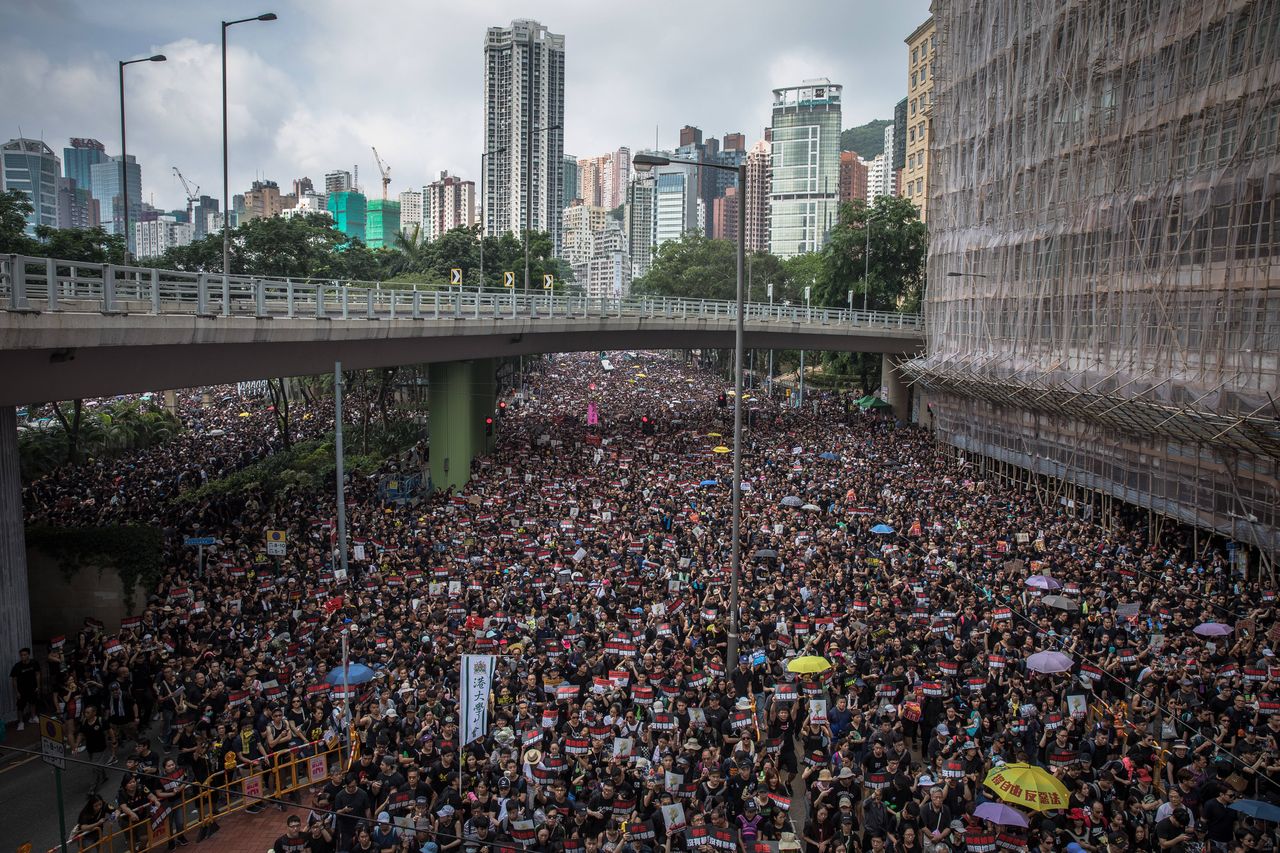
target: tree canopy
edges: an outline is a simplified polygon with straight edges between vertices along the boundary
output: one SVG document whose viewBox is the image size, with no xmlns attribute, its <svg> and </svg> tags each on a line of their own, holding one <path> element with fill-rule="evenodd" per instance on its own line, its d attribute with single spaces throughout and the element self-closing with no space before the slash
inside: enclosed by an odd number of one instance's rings
<svg viewBox="0 0 1280 853">
<path fill-rule="evenodd" d="M 854 290 L 854 308 L 861 307 L 862 293 L 866 290 L 868 307 L 873 310 L 916 312 L 920 309 L 925 271 L 926 231 L 915 207 L 908 199 L 894 196 L 879 196 L 871 207 L 861 200 L 841 204 L 838 224 L 833 228 L 827 245 L 821 252 L 822 268 L 814 303 L 835 307 L 846 307 L 848 290 Z M 868 217 L 870 222 L 869 242 L 867 229 Z"/>
</svg>

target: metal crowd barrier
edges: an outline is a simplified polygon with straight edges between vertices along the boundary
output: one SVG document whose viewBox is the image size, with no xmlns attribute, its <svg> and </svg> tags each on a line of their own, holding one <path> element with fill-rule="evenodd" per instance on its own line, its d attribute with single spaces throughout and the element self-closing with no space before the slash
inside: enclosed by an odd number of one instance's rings
<svg viewBox="0 0 1280 853">
<path fill-rule="evenodd" d="M 325 781 L 334 766 L 349 767 L 349 756 L 340 740 L 331 746 L 320 741 L 278 751 L 271 757 L 271 766 L 262 768 L 239 766 L 235 770 L 217 773 L 211 779 L 230 773 L 231 777 L 220 784 L 213 784 L 208 780 L 190 790 L 179 805 L 162 808 L 150 806 L 132 824 L 110 819 L 102 829 L 86 833 L 77 828 L 70 836 L 68 847 L 86 853 L 124 853 L 128 851 L 151 851 L 166 845 L 176 833 L 171 832 L 171 823 L 182 826 L 181 832 L 189 833 L 244 810 L 263 797 L 280 797 Z M 172 812 L 182 814 L 181 821 L 171 821 Z M 61 847 L 53 847 L 48 853 L 59 853 Z"/>
</svg>

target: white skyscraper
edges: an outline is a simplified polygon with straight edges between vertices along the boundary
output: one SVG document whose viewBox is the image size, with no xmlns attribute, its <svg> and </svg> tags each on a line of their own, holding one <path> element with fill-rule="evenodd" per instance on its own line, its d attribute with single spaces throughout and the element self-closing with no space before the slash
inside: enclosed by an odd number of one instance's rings
<svg viewBox="0 0 1280 853">
<path fill-rule="evenodd" d="M 531 230 L 551 232 L 555 251 L 559 254 L 563 183 L 564 72 L 565 64 L 564 36 L 550 33 L 547 28 L 532 20 L 514 20 L 509 27 L 489 27 L 484 46 L 485 151 L 504 150 L 485 158 L 485 182 L 482 214 L 485 233 L 497 236 L 508 231 L 522 236 L 527 221 Z"/>
<path fill-rule="evenodd" d="M 884 170 L 885 176 L 883 180 L 885 186 L 884 195 L 897 195 L 897 189 L 893 164 L 896 158 L 895 143 L 895 125 L 891 123 L 884 128 L 884 146 L 883 150 L 885 166 Z"/>
<path fill-rule="evenodd" d="M 647 274 L 651 266 L 654 243 L 654 224 L 655 182 L 652 172 L 636 173 L 628 188 L 628 194 L 624 214 L 627 245 L 632 265 L 632 277 L 637 278 Z"/>
<path fill-rule="evenodd" d="M 893 195 L 893 173 L 891 165 L 892 160 L 887 159 L 885 153 L 880 153 L 868 162 L 867 199 L 868 203 L 873 203 L 875 198 L 882 195 Z"/>
<path fill-rule="evenodd" d="M 135 234 L 136 256 L 140 259 L 156 258 L 164 254 L 167 249 L 187 245 L 192 242 L 194 229 L 192 223 L 178 222 L 174 216 L 165 215 L 154 220 L 134 223 Z"/>
<path fill-rule="evenodd" d="M 406 190 L 399 193 L 401 230 L 406 236 L 411 236 L 417 230 L 420 240 L 425 236 L 423 226 L 424 220 L 423 193 L 418 190 Z"/>
</svg>

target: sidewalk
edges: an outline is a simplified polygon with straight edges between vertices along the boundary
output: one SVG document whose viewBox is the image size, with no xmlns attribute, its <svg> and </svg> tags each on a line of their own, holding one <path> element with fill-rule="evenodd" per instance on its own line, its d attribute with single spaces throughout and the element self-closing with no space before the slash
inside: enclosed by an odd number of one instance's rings
<svg viewBox="0 0 1280 853">
<path fill-rule="evenodd" d="M 39 728 L 37 724 L 27 724 L 24 731 L 18 732 L 16 723 L 7 723 L 5 737 L 0 746 L 34 750 L 38 752 L 40 748 Z M 14 751 L 10 749 L 0 749 L 0 767 L 4 767 L 9 763 L 29 757 L 27 754 Z"/>
</svg>

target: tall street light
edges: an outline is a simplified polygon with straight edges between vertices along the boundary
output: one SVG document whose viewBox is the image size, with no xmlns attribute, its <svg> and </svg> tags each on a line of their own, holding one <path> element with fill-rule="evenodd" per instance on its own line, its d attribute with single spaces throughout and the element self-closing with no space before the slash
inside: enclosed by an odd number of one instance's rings
<svg viewBox="0 0 1280 853">
<path fill-rule="evenodd" d="M 224 185 L 222 218 L 223 250 L 222 271 L 224 278 L 229 274 L 230 238 L 229 230 L 230 214 L 228 164 L 228 119 L 227 96 L 227 31 L 229 27 L 246 22 L 259 21 L 273 21 L 277 19 L 277 14 L 268 12 L 254 17 L 221 22 L 222 90 L 222 115 L 223 171 Z"/>
<path fill-rule="evenodd" d="M 726 672 L 730 678 L 734 674 L 738 661 L 739 631 L 739 597 L 741 554 L 741 456 L 744 342 L 745 209 L 746 205 L 746 162 L 735 166 L 710 162 L 675 160 L 663 156 L 640 153 L 631 158 L 633 167 L 637 172 L 646 172 L 657 166 L 676 164 L 712 168 L 736 173 L 738 184 L 735 309 L 734 404 L 733 466 L 732 481 L 732 528 L 729 626 L 728 630 Z"/>
<path fill-rule="evenodd" d="M 122 215 L 123 229 L 125 233 L 125 264 L 132 262 L 132 253 L 129 248 L 131 237 L 129 223 L 129 203 L 127 181 L 127 158 L 124 68 L 128 65 L 143 62 L 161 62 L 166 61 L 166 56 L 162 54 L 157 54 L 149 57 L 119 62 L 120 114 L 121 142 L 120 173 L 120 196 L 122 200 Z"/>
<path fill-rule="evenodd" d="M 529 271 L 529 252 L 530 236 L 532 225 L 532 188 L 533 140 L 534 134 L 561 129 L 562 125 L 556 124 L 544 127 L 531 127 L 527 136 L 528 148 L 528 157 L 525 171 L 526 181 L 526 219 L 524 233 L 524 293 L 528 293 L 530 288 Z"/>
<path fill-rule="evenodd" d="M 480 222 L 481 226 L 480 241 L 480 288 L 484 289 L 484 240 L 487 232 L 485 212 L 485 194 L 486 160 L 489 156 L 505 152 L 507 147 L 502 146 L 481 153 L 480 197 Z"/>
</svg>

